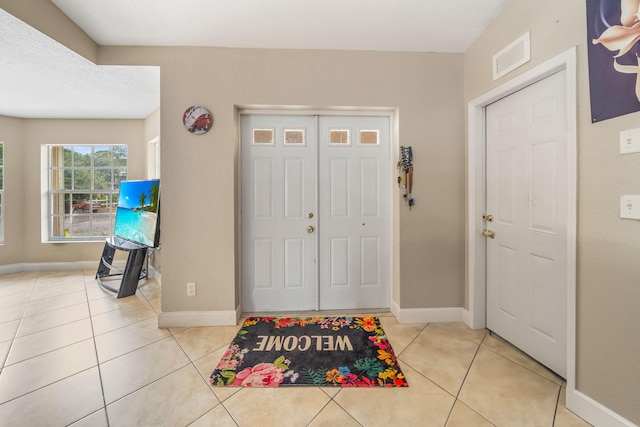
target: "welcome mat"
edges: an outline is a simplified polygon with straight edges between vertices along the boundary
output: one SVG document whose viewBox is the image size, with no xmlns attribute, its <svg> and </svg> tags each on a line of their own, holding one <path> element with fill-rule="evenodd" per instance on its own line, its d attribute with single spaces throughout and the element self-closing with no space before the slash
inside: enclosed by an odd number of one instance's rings
<svg viewBox="0 0 640 427">
<path fill-rule="evenodd" d="M 213 372 L 209 380 L 212 385 L 223 386 L 273 387 L 299 385 L 318 386 L 365 387 L 407 387 L 408 385 L 377 317 L 312 317 L 308 318 L 286 317 L 249 317 L 244 322 L 237 335 Z"/>
</svg>

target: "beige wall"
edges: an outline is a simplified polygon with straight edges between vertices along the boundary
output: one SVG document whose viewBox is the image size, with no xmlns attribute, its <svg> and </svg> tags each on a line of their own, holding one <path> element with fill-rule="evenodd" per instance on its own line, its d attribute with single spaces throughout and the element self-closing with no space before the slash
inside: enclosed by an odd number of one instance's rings
<svg viewBox="0 0 640 427">
<path fill-rule="evenodd" d="M 619 130 L 640 127 L 640 112 L 591 125 L 587 66 L 586 1 L 516 0 L 510 2 L 502 13 L 465 54 L 465 100 L 470 101 L 519 74 L 574 46 L 578 46 L 578 124 L 578 206 L 577 289 L 577 389 L 635 423 L 640 424 L 640 312 L 640 222 L 619 219 L 619 197 L 624 194 L 640 194 L 640 154 L 621 156 L 619 152 L 618 138 Z M 531 31 L 532 62 L 496 82 L 492 82 L 491 57 L 527 30 Z"/>
<path fill-rule="evenodd" d="M 398 303 L 402 308 L 459 307 L 463 305 L 464 259 L 464 166 L 462 54 L 379 53 L 363 52 L 267 50 L 206 48 L 144 48 L 100 47 L 98 60 L 102 64 L 140 64 L 161 66 L 162 194 L 163 312 L 231 310 L 237 306 L 237 217 L 239 213 L 236 196 L 238 153 L 236 105 L 279 105 L 389 107 L 398 108 L 400 144 L 414 146 L 416 170 L 414 191 L 417 206 L 410 212 L 405 205 L 400 207 L 400 285 Z M 184 109 L 195 104 L 206 106 L 215 117 L 213 129 L 205 135 L 195 136 L 184 131 L 181 120 Z M 199 298 L 186 298 L 185 285 L 189 281 L 197 282 Z"/>
<path fill-rule="evenodd" d="M 128 179 L 145 179 L 146 145 L 144 138 L 144 120 L 49 120 L 0 118 L 0 141 L 5 141 L 5 191 L 7 199 L 6 224 L 6 243 L 0 247 L 0 264 L 90 261 L 96 261 L 96 268 L 104 243 L 41 243 L 40 217 L 41 213 L 41 176 L 40 161 L 42 144 L 110 144 L 125 143 L 129 146 Z"/>
<path fill-rule="evenodd" d="M 25 191 L 24 182 L 25 177 L 24 158 L 24 120 L 0 116 L 0 140 L 4 145 L 4 197 L 3 204 L 5 224 L 5 243 L 0 245 L 0 264 L 15 264 L 23 261 L 25 223 L 24 218 L 23 196 Z"/>
</svg>

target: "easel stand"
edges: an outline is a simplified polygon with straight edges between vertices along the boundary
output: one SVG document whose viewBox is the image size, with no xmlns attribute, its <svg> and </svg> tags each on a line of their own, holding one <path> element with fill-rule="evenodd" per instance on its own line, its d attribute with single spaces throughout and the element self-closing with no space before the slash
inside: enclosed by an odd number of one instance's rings
<svg viewBox="0 0 640 427">
<path fill-rule="evenodd" d="M 144 262 L 146 258 L 148 247 L 114 236 L 107 238 L 97 272 L 96 279 L 103 288 L 117 294 L 117 298 L 123 298 L 136 294 L 139 279 L 146 278 L 146 271 L 143 271 Z M 117 250 L 129 252 L 127 262 L 124 270 L 113 266 L 113 260 Z M 110 278 L 113 277 L 121 277 L 119 289 L 112 287 L 105 282 L 104 278 Z M 113 269 L 117 273 L 110 273 Z"/>
</svg>

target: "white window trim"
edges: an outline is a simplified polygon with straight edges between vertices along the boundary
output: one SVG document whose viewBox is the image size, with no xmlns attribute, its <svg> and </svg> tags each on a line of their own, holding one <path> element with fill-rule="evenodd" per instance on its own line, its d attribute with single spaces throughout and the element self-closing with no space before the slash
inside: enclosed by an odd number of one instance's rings
<svg viewBox="0 0 640 427">
<path fill-rule="evenodd" d="M 0 147 L 2 147 L 2 162 L 0 165 L 0 169 L 2 169 L 2 186 L 0 186 L 0 245 L 5 244 L 5 210 L 6 212 L 5 205 L 4 189 L 6 177 L 4 165 L 5 163 L 4 142 L 0 140 Z"/>
<path fill-rule="evenodd" d="M 147 162 L 147 179 L 160 179 L 160 137 L 158 136 L 148 141 Z"/>
<path fill-rule="evenodd" d="M 112 143 L 108 144 L 93 144 L 89 143 L 83 144 L 65 144 L 53 143 L 51 144 L 41 144 L 40 151 L 40 183 L 41 193 L 40 198 L 41 216 L 40 220 L 41 228 L 41 243 L 51 244 L 84 243 L 92 243 L 105 241 L 103 237 L 95 237 L 83 239 L 70 239 L 58 240 L 50 239 L 50 224 L 51 216 L 49 210 L 49 147 L 54 146 L 114 146 L 118 145 L 127 146 L 127 152 L 129 147 L 125 144 Z M 127 177 L 129 170 L 127 157 Z"/>
<path fill-rule="evenodd" d="M 48 197 L 48 183 L 49 179 L 48 174 L 48 145 L 41 145 L 40 160 L 41 165 L 40 168 L 40 183 L 41 193 L 40 197 L 41 217 L 40 224 L 41 222 L 41 243 L 61 243 L 59 242 L 50 241 L 48 236 L 49 232 Z"/>
</svg>

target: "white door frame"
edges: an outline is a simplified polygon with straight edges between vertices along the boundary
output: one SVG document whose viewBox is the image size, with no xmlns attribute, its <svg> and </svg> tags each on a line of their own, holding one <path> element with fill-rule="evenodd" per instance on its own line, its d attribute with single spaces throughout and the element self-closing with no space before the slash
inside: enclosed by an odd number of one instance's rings
<svg viewBox="0 0 640 427">
<path fill-rule="evenodd" d="M 309 106 L 244 105 L 235 105 L 238 155 L 237 160 L 237 183 L 241 182 L 242 172 L 242 145 L 240 140 L 242 115 L 312 115 L 321 116 L 325 115 L 340 116 L 376 116 L 389 118 L 390 151 L 389 164 L 390 177 L 394 178 L 396 171 L 396 163 L 400 145 L 399 140 L 399 108 L 385 107 L 346 107 L 320 108 Z M 399 237 L 400 233 L 399 222 L 399 193 L 393 184 L 389 186 L 390 219 L 389 224 L 390 230 L 389 238 L 390 244 L 389 279 L 390 311 L 399 304 L 398 298 L 400 281 L 399 263 Z M 236 290 L 239 294 L 237 309 L 238 314 L 242 311 L 242 269 L 242 226 L 236 237 L 239 249 L 236 253 L 236 263 L 238 270 Z M 242 186 L 237 184 L 238 206 L 236 218 L 237 224 L 242 224 Z"/>
<path fill-rule="evenodd" d="M 486 106 L 546 77 L 561 70 L 566 70 L 567 162 L 568 188 L 567 207 L 568 211 L 567 236 L 567 390 L 572 392 L 575 388 L 576 294 L 576 240 L 577 218 L 577 146 L 576 113 L 577 107 L 576 84 L 576 48 L 571 48 L 565 52 L 479 97 L 468 103 L 468 166 L 467 236 L 468 244 L 468 301 L 469 309 L 463 319 L 472 328 L 477 329 L 486 327 L 486 251 L 485 238 L 481 233 L 484 228 L 484 223 L 482 217 L 485 213 L 486 182 L 485 177 L 486 155 L 486 135 L 485 130 Z"/>
</svg>

